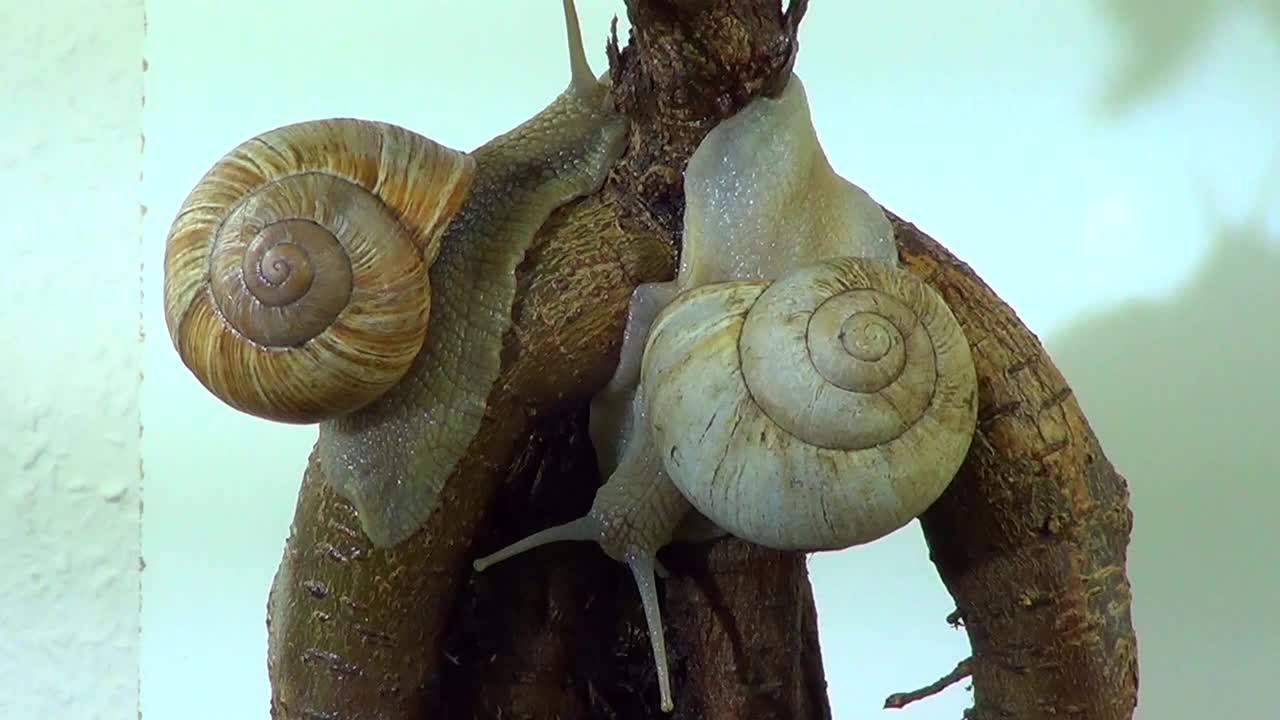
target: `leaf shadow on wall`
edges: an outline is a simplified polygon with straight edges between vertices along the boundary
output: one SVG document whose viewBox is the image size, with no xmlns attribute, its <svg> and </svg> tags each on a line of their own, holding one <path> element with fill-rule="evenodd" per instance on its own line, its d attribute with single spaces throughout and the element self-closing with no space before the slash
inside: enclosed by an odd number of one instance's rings
<svg viewBox="0 0 1280 720">
<path fill-rule="evenodd" d="M 1268 237 L 1263 217 L 1219 229 L 1205 259 L 1178 290 L 1159 302 L 1131 302 L 1081 318 L 1046 340 L 1047 348 L 1076 393 L 1107 454 L 1129 481 L 1135 522 L 1129 558 L 1140 665 L 1140 694 L 1136 718 L 1267 717 L 1274 711 L 1274 674 L 1280 666 L 1280 525 L 1275 520 L 1280 497 L 1280 237 Z"/>
<path fill-rule="evenodd" d="M 1249 21 L 1259 23 L 1276 44 L 1280 45 L 1280 0 L 1093 0 L 1092 4 L 1104 22 L 1110 25 L 1124 47 L 1112 66 L 1098 102 L 1102 115 L 1114 117 L 1132 110 L 1143 101 L 1169 88 L 1193 63 L 1207 52 L 1211 37 L 1233 13 L 1243 13 Z"/>
</svg>

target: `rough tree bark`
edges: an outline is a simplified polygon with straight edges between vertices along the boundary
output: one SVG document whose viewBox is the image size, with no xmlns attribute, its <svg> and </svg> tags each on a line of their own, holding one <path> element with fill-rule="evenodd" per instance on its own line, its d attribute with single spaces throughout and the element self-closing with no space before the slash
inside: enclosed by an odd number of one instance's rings
<svg viewBox="0 0 1280 720">
<path fill-rule="evenodd" d="M 352 508 L 325 485 L 313 458 L 303 479 L 292 530 L 270 597 L 268 619 L 273 718 L 342 719 L 660 717 L 650 647 L 630 574 L 590 545 L 560 544 L 475 576 L 469 560 L 515 538 L 585 512 L 599 480 L 585 430 L 586 402 L 607 381 L 618 355 L 627 299 L 635 284 L 671 278 L 681 230 L 683 165 L 706 132 L 757 94 L 779 90 L 790 71 L 803 1 L 784 12 L 778 0 L 626 0 L 633 33 L 625 49 L 609 44 L 611 71 L 619 107 L 632 118 L 630 145 L 600 193 L 560 209 L 541 230 L 519 271 L 520 293 L 501 380 L 491 396 L 483 428 L 449 485 L 443 507 L 411 541 L 390 550 L 373 549 L 359 530 Z M 970 639 L 975 718 L 1131 718 L 1138 673 L 1124 557 L 1131 523 L 1124 479 L 1110 466 L 1071 392 L 1035 337 L 973 272 L 918 229 L 892 215 L 906 267 L 928 279 L 951 304 L 973 345 L 979 373 L 980 432 L 954 486 L 920 519 L 932 557 Z M 829 718 L 813 603 L 803 556 L 726 541 L 665 549 L 664 614 L 676 688 L 676 718 Z M 941 658 L 921 675 L 944 670 L 960 658 Z"/>
</svg>

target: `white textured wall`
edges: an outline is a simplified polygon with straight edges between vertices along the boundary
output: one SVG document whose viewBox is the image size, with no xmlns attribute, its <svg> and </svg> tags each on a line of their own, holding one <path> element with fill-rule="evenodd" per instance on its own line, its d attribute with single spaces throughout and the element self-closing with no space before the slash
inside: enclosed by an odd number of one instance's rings
<svg viewBox="0 0 1280 720">
<path fill-rule="evenodd" d="M 21 720 L 72 718 L 131 720 L 137 716 L 139 637 L 139 400 L 140 366 L 139 310 L 141 125 L 143 16 L 141 0 L 85 1 L 55 0 L 44 3 L 0 3 L 0 247 L 4 255 L 0 286 L 0 719 Z"/>
</svg>

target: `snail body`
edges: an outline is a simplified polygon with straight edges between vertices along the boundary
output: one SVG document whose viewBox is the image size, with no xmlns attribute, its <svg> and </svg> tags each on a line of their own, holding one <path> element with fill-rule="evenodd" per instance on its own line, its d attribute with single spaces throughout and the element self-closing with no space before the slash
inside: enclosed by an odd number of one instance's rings
<svg viewBox="0 0 1280 720">
<path fill-rule="evenodd" d="M 564 2 L 573 72 L 568 88 L 533 118 L 471 152 L 478 165 L 472 191 L 445 232 L 438 257 L 429 270 L 434 302 L 429 341 L 415 360 L 407 381 L 360 412 L 338 417 L 320 424 L 319 459 L 333 485 L 356 506 L 369 537 L 377 545 L 393 545 L 411 536 L 438 505 L 440 492 L 480 427 L 488 396 L 499 375 L 503 337 L 511 325 L 516 289 L 515 270 L 542 224 L 559 205 L 598 190 L 625 143 L 626 120 L 608 105 L 608 86 L 594 78 L 587 66 L 571 2 Z"/>
<path fill-rule="evenodd" d="M 625 142 L 626 119 L 609 106 L 608 87 L 587 65 L 572 0 L 563 0 L 571 70 L 567 88 L 534 117 L 471 152 L 452 150 L 400 127 L 354 119 L 310 121 L 280 128 L 243 142 L 206 173 L 179 210 L 167 243 L 165 267 L 166 316 L 174 343 L 187 367 L 215 396 L 236 409 L 279 422 L 319 423 L 318 458 L 325 477 L 356 509 L 364 532 L 377 547 L 394 546 L 416 532 L 439 504 L 439 493 L 478 430 L 488 396 L 498 376 L 502 338 L 512 322 L 516 268 L 542 224 L 559 205 L 597 190 Z"/>
<path fill-rule="evenodd" d="M 865 191 L 834 173 L 818 141 L 801 81 L 793 75 L 779 98 L 759 97 L 711 130 L 690 158 L 685 178 L 686 210 L 679 270 L 673 282 L 638 286 L 632 298 L 619 364 L 609 384 L 592 401 L 590 430 L 602 472 L 607 477 L 586 516 L 529 536 L 475 562 L 479 570 L 550 541 L 596 541 L 610 557 L 628 564 L 640 590 L 654 651 L 663 710 L 674 709 L 654 575 L 666 574 L 655 554 L 673 540 L 705 540 L 725 533 L 777 549 L 809 551 L 842 549 L 881 538 L 917 517 L 944 491 L 967 454 L 976 421 L 976 376 L 967 342 L 954 316 L 934 289 L 898 266 L 897 248 L 886 214 Z"/>
</svg>

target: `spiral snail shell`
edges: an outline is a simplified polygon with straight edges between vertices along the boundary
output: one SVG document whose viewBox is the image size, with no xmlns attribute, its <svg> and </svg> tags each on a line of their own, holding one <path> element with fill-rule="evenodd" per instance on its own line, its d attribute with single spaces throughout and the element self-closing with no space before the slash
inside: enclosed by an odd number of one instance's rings
<svg viewBox="0 0 1280 720">
<path fill-rule="evenodd" d="M 772 548 L 809 551 L 838 549 L 868 542 L 899 528 L 924 511 L 946 487 L 967 452 L 975 420 L 975 375 L 968 347 L 951 312 L 939 296 L 915 276 L 880 262 L 846 257 L 802 267 L 771 284 L 761 281 L 710 284 L 688 291 L 660 314 L 648 337 L 641 378 L 653 440 L 671 480 L 698 511 L 728 533 Z"/>
<path fill-rule="evenodd" d="M 383 123 L 350 119 L 327 119 L 279 127 L 242 143 L 214 164 L 188 195 L 172 225 L 166 246 L 164 288 L 166 321 L 178 355 L 205 387 L 224 402 L 246 413 L 280 422 L 309 423 L 360 409 L 394 385 L 407 372 L 426 335 L 431 304 L 427 267 L 435 259 L 442 233 L 468 192 L 476 168 L 474 159 L 404 129 Z"/>
</svg>

